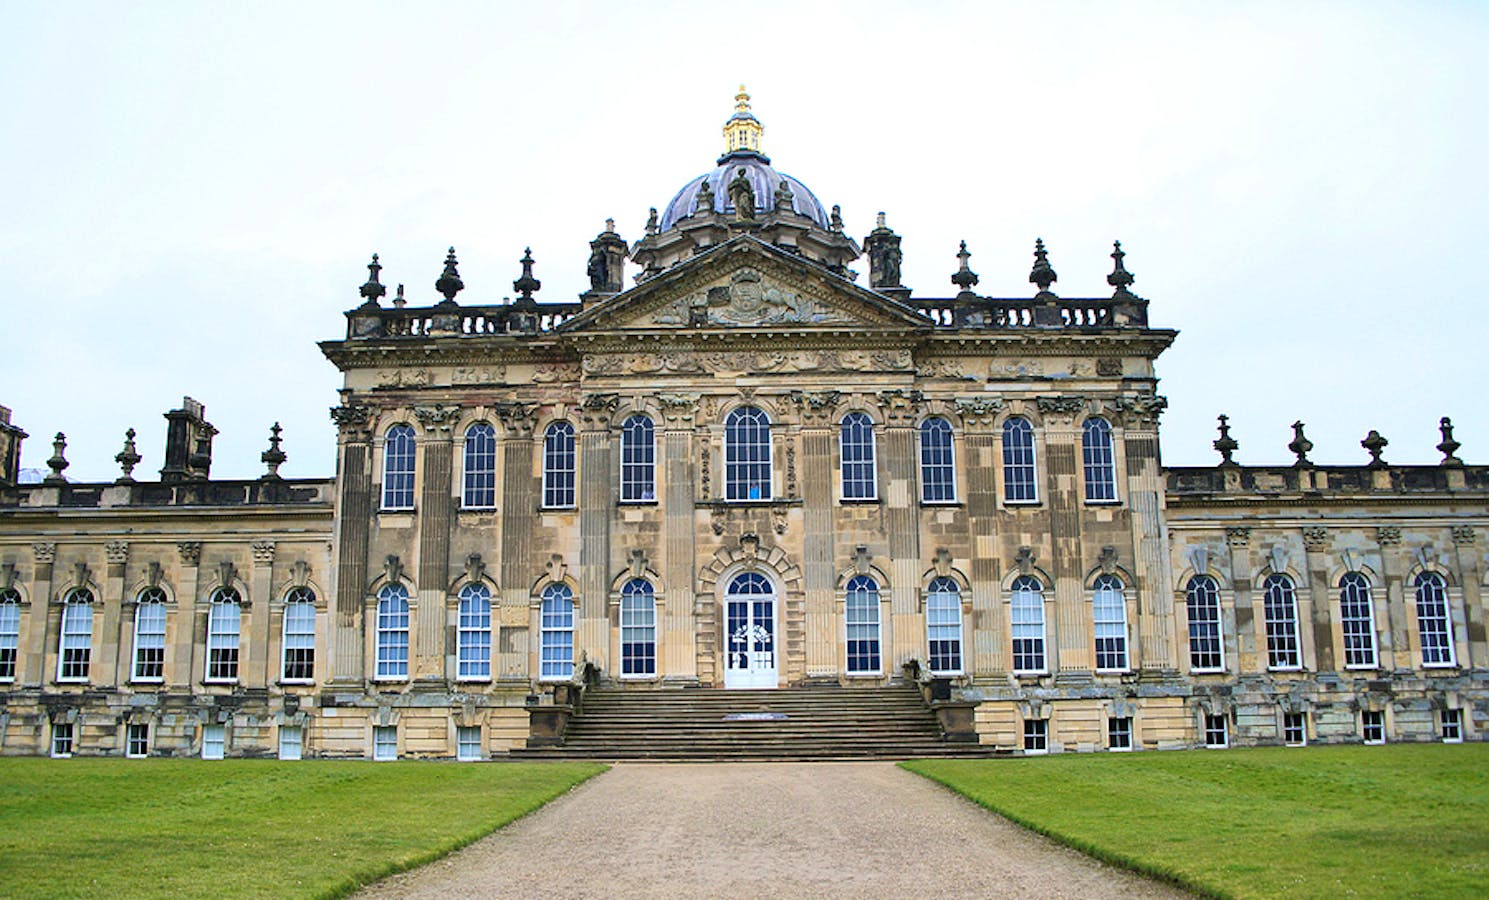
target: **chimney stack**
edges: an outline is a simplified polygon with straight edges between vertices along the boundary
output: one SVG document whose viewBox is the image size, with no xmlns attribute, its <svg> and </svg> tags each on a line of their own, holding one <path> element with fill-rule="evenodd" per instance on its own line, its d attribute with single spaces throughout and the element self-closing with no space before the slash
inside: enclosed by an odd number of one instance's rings
<svg viewBox="0 0 1489 900">
<path fill-rule="evenodd" d="M 160 473 L 162 483 L 178 482 L 185 480 L 206 480 L 209 474 L 212 438 L 218 430 L 205 420 L 205 406 L 189 397 L 183 397 L 182 408 L 165 413 L 168 424 L 165 452 L 165 464 Z"/>
</svg>

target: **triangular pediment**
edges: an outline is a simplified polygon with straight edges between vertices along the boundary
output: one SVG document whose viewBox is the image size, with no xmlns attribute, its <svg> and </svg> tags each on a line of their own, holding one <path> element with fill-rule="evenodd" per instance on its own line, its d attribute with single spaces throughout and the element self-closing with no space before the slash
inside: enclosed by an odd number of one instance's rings
<svg viewBox="0 0 1489 900">
<path fill-rule="evenodd" d="M 813 263 L 744 235 L 690 259 L 566 322 L 561 330 L 572 333 L 656 331 L 678 330 L 789 329 L 840 330 L 930 328 L 930 322 L 906 304 L 865 289 Z"/>
</svg>

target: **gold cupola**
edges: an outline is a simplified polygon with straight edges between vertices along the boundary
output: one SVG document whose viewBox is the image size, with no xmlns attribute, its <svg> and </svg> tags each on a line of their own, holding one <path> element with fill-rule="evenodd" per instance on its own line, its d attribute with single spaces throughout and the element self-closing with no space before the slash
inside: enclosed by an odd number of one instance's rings
<svg viewBox="0 0 1489 900">
<path fill-rule="evenodd" d="M 760 139 L 763 127 L 750 110 L 750 96 L 747 92 L 744 85 L 740 85 L 739 91 L 735 97 L 735 111 L 723 128 L 726 144 L 725 155 L 742 151 L 760 153 Z"/>
</svg>

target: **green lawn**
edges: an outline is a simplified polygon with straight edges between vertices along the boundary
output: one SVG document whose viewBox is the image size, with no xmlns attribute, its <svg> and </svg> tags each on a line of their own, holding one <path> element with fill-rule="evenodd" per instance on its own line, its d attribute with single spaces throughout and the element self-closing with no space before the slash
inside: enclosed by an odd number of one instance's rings
<svg viewBox="0 0 1489 900">
<path fill-rule="evenodd" d="M 1200 892 L 1228 896 L 1489 896 L 1489 744 L 1356 746 L 1053 756 L 1021 759 L 913 761 L 903 767 L 932 779 L 1017 822 L 1105 860 L 1168 879 Z"/>
<path fill-rule="evenodd" d="M 7 897 L 134 896 L 319 896 L 345 894 L 363 883 L 435 859 L 533 810 L 606 767 L 588 764 L 560 764 L 310 761 L 306 762 L 0 758 L 0 893 Z"/>
</svg>

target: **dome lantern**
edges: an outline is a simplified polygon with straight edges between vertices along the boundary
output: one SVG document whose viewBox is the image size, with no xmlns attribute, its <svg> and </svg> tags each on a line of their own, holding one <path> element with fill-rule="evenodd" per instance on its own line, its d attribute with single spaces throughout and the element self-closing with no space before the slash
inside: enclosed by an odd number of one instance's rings
<svg viewBox="0 0 1489 900">
<path fill-rule="evenodd" d="M 750 96 L 742 83 L 735 97 L 735 112 L 723 127 L 723 134 L 726 140 L 725 155 L 737 152 L 749 152 L 758 154 L 760 150 L 760 138 L 764 128 L 750 110 Z"/>
</svg>

